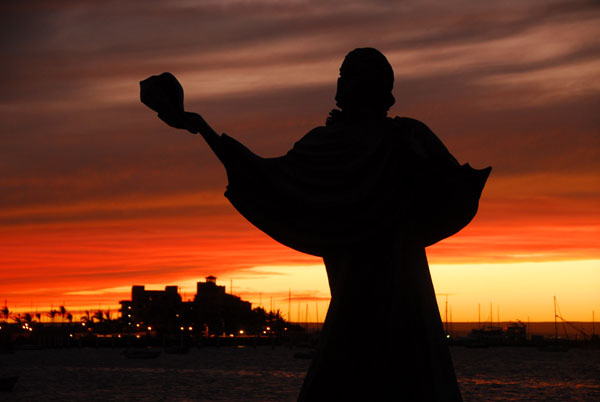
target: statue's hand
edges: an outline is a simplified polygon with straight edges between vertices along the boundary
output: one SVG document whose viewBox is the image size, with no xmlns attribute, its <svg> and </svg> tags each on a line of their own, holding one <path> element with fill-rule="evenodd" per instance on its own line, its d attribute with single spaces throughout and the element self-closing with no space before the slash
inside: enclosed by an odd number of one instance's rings
<svg viewBox="0 0 600 402">
<path fill-rule="evenodd" d="M 201 116 L 195 113 L 189 112 L 183 112 L 182 114 L 160 113 L 159 112 L 158 117 L 171 127 L 182 129 L 185 129 L 194 134 L 197 134 L 201 129 L 206 124 Z"/>
<path fill-rule="evenodd" d="M 188 116 L 189 113 L 184 112 L 183 100 L 184 95 L 182 86 L 172 74 L 165 72 L 164 74 L 152 76 L 140 82 L 140 100 L 147 106 L 158 113 L 158 117 L 170 126 L 182 129 L 187 129 L 193 132 L 190 128 Z"/>
</svg>

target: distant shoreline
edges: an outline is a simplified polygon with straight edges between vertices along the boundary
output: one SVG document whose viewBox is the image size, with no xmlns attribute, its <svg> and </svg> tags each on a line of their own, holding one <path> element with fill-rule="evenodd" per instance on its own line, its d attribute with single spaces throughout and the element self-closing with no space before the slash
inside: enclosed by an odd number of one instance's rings
<svg viewBox="0 0 600 402">
<path fill-rule="evenodd" d="M 510 324 L 514 324 L 520 321 L 501 321 L 500 323 L 494 322 L 492 326 L 489 322 L 483 322 L 479 324 L 476 322 L 448 322 L 448 332 L 454 336 L 462 337 L 468 335 L 471 330 L 485 326 L 504 327 Z M 529 336 L 533 335 L 554 336 L 554 321 L 548 321 L 536 322 L 533 321 L 529 322 L 521 322 L 527 326 L 527 332 Z M 572 321 L 570 324 L 584 331 L 589 335 L 596 334 L 600 334 L 600 322 L 582 321 Z M 301 322 L 299 323 L 293 323 L 305 327 L 310 331 L 314 331 L 318 328 L 322 328 L 323 323 L 317 323 L 313 322 L 305 323 Z M 577 330 L 570 326 L 565 324 L 568 336 L 575 338 L 577 334 L 581 335 Z M 565 332 L 563 324 L 559 320 L 558 325 L 558 333 L 559 337 L 564 337 Z M 444 328 L 446 328 L 446 323 L 443 322 Z"/>
</svg>

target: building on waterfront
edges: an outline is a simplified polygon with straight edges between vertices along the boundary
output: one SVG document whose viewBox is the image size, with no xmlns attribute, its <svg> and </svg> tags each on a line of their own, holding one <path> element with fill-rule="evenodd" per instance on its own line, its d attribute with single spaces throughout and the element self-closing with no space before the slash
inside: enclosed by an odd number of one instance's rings
<svg viewBox="0 0 600 402">
<path fill-rule="evenodd" d="M 146 328 L 153 327 L 157 330 L 171 330 L 177 327 L 179 314 L 182 306 L 182 299 L 178 292 L 178 286 L 166 286 L 164 290 L 146 290 L 144 286 L 137 285 L 132 287 L 131 301 L 121 301 L 121 319 L 131 325 L 137 324 L 142 325 Z"/>
<path fill-rule="evenodd" d="M 224 286 L 217 285 L 215 276 L 207 276 L 204 282 L 197 282 L 197 291 L 193 301 L 183 301 L 178 292 L 178 286 L 166 286 L 164 290 L 146 290 L 144 286 L 133 286 L 131 300 L 120 301 L 121 307 L 120 312 L 122 321 L 132 328 L 151 328 L 160 332 L 175 332 L 179 330 L 192 330 L 196 332 L 207 332 L 213 334 L 236 333 L 242 328 L 258 328 L 262 321 L 257 311 L 253 311 L 250 303 L 236 296 L 226 293 Z"/>
<path fill-rule="evenodd" d="M 193 316 L 195 321 L 199 322 L 208 327 L 209 332 L 220 334 L 221 333 L 235 333 L 242 327 L 254 327 L 256 323 L 253 322 L 254 315 L 251 307 L 251 303 L 241 300 L 241 298 L 225 292 L 225 287 L 216 284 L 216 278 L 213 276 L 207 276 L 205 282 L 197 282 L 197 291 L 193 303 Z"/>
</svg>

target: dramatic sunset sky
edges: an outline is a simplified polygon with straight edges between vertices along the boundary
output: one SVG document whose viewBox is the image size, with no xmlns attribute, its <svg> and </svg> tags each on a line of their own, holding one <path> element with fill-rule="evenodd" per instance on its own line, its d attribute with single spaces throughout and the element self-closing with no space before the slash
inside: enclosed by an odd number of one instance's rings
<svg viewBox="0 0 600 402">
<path fill-rule="evenodd" d="M 427 250 L 440 306 L 448 293 L 454 321 L 477 321 L 478 303 L 482 306 L 482 321 L 489 320 L 489 303 L 503 320 L 553 321 L 553 295 L 557 296 L 563 317 L 575 322 L 600 318 L 600 3 L 593 1 L 524 0 L 503 2 L 461 1 L 311 1 L 243 0 L 103 1 L 3 1 L 0 10 L 0 299 L 13 311 L 45 311 L 63 304 L 77 315 L 80 309 L 116 309 L 119 300 L 129 299 L 133 283 L 156 289 L 178 284 L 186 299 L 194 296 L 196 282 L 211 274 L 243 299 L 288 313 L 288 290 L 292 291 L 292 320 L 309 305 L 309 320 L 323 319 L 330 296 L 322 260 L 283 247 L 246 222 L 222 196 L 227 183 L 224 170 L 200 137 L 169 128 L 139 101 L 139 80 L 168 70 L 177 76 L 185 89 L 186 109 L 200 113 L 218 130 L 237 138 L 260 156 L 280 156 L 311 128 L 323 124 L 333 102 L 339 66 L 346 53 L 356 47 L 373 46 L 385 53 L 395 70 L 395 103 L 389 114 L 419 118 L 437 134 L 461 163 L 494 168 L 482 197 L 478 215 L 466 229 Z"/>
</svg>

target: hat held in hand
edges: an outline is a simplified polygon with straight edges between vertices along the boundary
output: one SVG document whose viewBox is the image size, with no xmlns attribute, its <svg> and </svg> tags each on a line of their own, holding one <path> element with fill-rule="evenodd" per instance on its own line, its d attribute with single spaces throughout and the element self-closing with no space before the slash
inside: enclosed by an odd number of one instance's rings
<svg viewBox="0 0 600 402">
<path fill-rule="evenodd" d="M 158 113 L 159 117 L 169 123 L 169 121 L 174 123 L 178 120 L 183 119 L 184 111 L 183 101 L 184 95 L 182 86 L 171 73 L 166 72 L 159 75 L 152 76 L 140 82 L 140 100 L 147 106 Z"/>
</svg>

